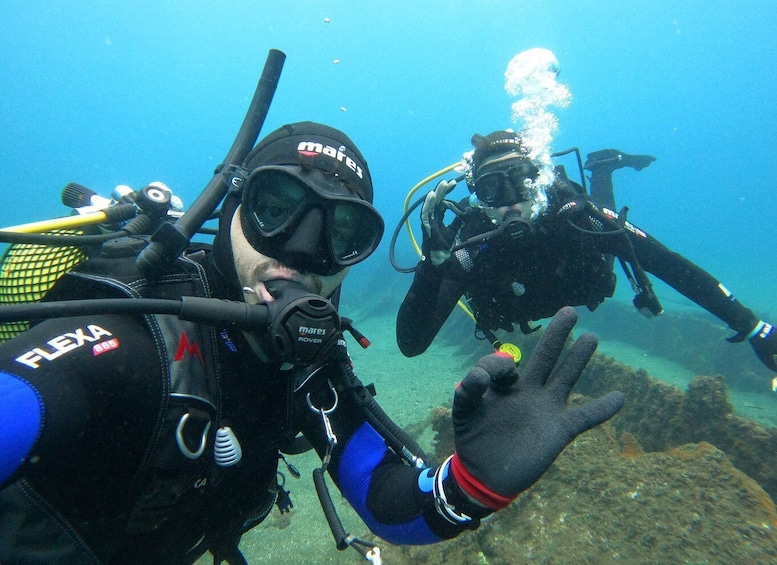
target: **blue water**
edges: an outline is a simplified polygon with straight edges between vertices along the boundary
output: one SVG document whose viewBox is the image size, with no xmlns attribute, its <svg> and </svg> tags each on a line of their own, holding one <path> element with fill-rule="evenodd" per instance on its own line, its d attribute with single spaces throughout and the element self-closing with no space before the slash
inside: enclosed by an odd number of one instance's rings
<svg viewBox="0 0 777 565">
<path fill-rule="evenodd" d="M 161 179 L 190 204 L 228 150 L 247 107 L 269 48 L 279 48 L 289 55 L 264 132 L 285 122 L 310 119 L 331 124 L 348 132 L 367 156 L 376 186 L 376 202 L 391 228 L 399 217 L 405 192 L 418 180 L 461 157 L 472 135 L 510 126 L 510 98 L 505 91 L 503 74 L 511 56 L 532 46 L 551 49 L 560 61 L 562 81 L 572 90 L 573 103 L 557 112 L 561 124 L 553 148 L 579 147 L 584 153 L 605 147 L 654 154 L 659 160 L 643 172 L 623 171 L 616 177 L 619 204 L 629 204 L 633 221 L 712 272 L 754 308 L 771 311 L 776 277 L 773 216 L 777 203 L 771 168 L 777 153 L 777 112 L 773 100 L 777 94 L 775 4 L 767 0 L 732 3 L 708 2 L 516 2 L 273 2 L 96 2 L 60 3 L 8 0 L 0 24 L 0 146 L 4 160 L 0 180 L 5 205 L 0 208 L 0 224 L 7 225 L 66 213 L 58 199 L 63 186 L 73 180 L 106 194 L 120 182 L 136 187 Z M 381 251 L 369 262 L 374 269 L 387 262 Z"/>
<path fill-rule="evenodd" d="M 264 132 L 287 122 L 309 119 L 327 123 L 347 131 L 368 157 L 377 191 L 376 202 L 391 229 L 398 220 L 406 191 L 421 178 L 459 159 L 473 134 L 512 126 L 503 73 L 514 54 L 534 46 L 551 49 L 561 64 L 560 80 L 572 90 L 573 103 L 557 112 L 560 124 L 554 144 L 556 151 L 577 145 L 584 153 L 606 147 L 655 155 L 659 160 L 640 174 L 627 169 L 616 176 L 618 204 L 629 204 L 633 221 L 719 277 L 744 302 L 760 312 L 777 312 L 772 301 L 776 284 L 773 216 L 777 201 L 771 166 L 777 154 L 777 113 L 773 99 L 777 96 L 775 6 L 771 1 L 715 2 L 482 2 L 164 2 L 142 0 L 131 3 L 84 1 L 68 3 L 10 0 L 4 3 L 0 25 L 0 147 L 2 152 L 0 225 L 9 225 L 68 213 L 59 200 L 62 187 L 74 180 L 106 195 L 121 182 L 136 188 L 161 179 L 190 204 L 226 154 L 247 107 L 269 48 L 279 48 L 289 55 Z M 363 269 L 382 269 L 387 263 L 386 241 Z M 408 246 L 400 248 L 400 256 L 414 260 Z"/>
</svg>

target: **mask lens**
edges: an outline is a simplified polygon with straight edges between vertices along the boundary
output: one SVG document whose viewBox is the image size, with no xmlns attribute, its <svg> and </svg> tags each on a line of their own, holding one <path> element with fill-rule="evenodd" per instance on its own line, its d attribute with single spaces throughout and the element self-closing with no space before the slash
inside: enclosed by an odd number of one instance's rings
<svg viewBox="0 0 777 565">
<path fill-rule="evenodd" d="M 509 168 L 507 171 L 507 176 L 513 186 L 518 189 L 522 189 L 525 186 L 524 183 L 527 179 L 533 179 L 537 173 L 537 169 L 530 165 L 526 164 L 522 164 Z"/>
<path fill-rule="evenodd" d="M 251 242 L 259 251 L 282 261 L 290 259 L 283 255 L 290 253 L 286 247 L 293 239 L 297 245 L 300 237 L 304 239 L 304 248 L 309 252 L 303 260 L 297 249 L 292 255 L 299 255 L 297 268 L 307 269 L 320 274 L 333 274 L 342 268 L 356 263 L 364 259 L 376 249 L 383 232 L 383 220 L 371 205 L 355 197 L 349 197 L 350 190 L 342 189 L 343 197 L 328 196 L 328 191 L 322 196 L 313 186 L 291 174 L 279 169 L 257 169 L 252 174 L 245 189 L 243 204 L 253 231 L 258 237 Z M 307 217 L 315 209 L 321 211 L 325 220 L 312 229 Z M 316 179 L 325 182 L 332 182 L 325 179 Z"/>
<path fill-rule="evenodd" d="M 308 190 L 298 179 L 275 169 L 262 172 L 253 179 L 250 188 L 250 195 L 247 203 L 252 217 L 261 235 L 266 236 L 271 236 L 283 230 L 296 216 L 308 194 Z"/>
<path fill-rule="evenodd" d="M 354 202 L 340 201 L 334 201 L 331 213 L 330 230 L 333 254 L 340 264 L 348 264 L 355 263 L 373 250 L 382 233 L 382 222 L 376 212 L 369 207 Z"/>
<path fill-rule="evenodd" d="M 479 200 L 483 203 L 490 206 L 501 206 L 510 205 L 527 200 L 525 189 L 525 179 L 531 179 L 537 174 L 537 170 L 534 166 L 527 164 L 520 164 L 504 170 L 495 171 L 483 174 L 475 182 L 475 192 Z"/>
<path fill-rule="evenodd" d="M 475 191 L 478 197 L 483 203 L 491 205 L 500 200 L 504 192 L 506 177 L 504 171 L 497 171 L 484 174 L 477 179 L 475 183 Z"/>
</svg>

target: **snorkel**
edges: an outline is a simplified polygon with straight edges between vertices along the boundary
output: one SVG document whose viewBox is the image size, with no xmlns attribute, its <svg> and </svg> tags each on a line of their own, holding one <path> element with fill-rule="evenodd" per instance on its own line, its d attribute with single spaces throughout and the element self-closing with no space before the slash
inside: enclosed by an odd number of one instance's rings
<svg viewBox="0 0 777 565">
<path fill-rule="evenodd" d="M 185 250 L 193 236 L 213 213 L 225 197 L 230 187 L 244 183 L 245 176 L 239 166 L 256 142 L 273 98 L 285 59 L 285 54 L 278 50 L 272 49 L 269 53 L 262 73 L 247 113 L 230 150 L 221 165 L 217 167 L 214 176 L 184 215 L 173 224 L 165 223 L 152 234 L 151 243 L 139 255 L 136 262 L 141 271 L 150 275 L 176 258 Z"/>
</svg>

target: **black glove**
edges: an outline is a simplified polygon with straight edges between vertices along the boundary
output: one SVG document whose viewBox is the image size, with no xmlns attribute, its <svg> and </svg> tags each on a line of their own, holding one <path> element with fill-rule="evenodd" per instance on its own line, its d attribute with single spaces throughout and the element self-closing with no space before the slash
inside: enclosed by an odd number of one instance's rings
<svg viewBox="0 0 777 565">
<path fill-rule="evenodd" d="M 754 330 L 755 333 L 749 340 L 758 357 L 764 365 L 773 371 L 777 371 L 777 361 L 774 359 L 777 354 L 777 335 L 772 324 L 760 321 Z"/>
<path fill-rule="evenodd" d="M 423 231 L 422 254 L 430 260 L 434 266 L 442 265 L 450 256 L 456 234 L 442 223 L 445 211 L 448 207 L 445 198 L 455 187 L 457 183 L 454 179 L 450 181 L 440 180 L 434 190 L 426 195 L 422 208 L 421 217 Z"/>
<path fill-rule="evenodd" d="M 582 405 L 567 406 L 568 395 L 597 346 L 597 338 L 591 334 L 584 334 L 576 341 L 556 371 L 551 374 L 568 336 L 578 319 L 574 308 L 564 307 L 557 313 L 545 331 L 523 373 L 519 375 L 512 358 L 495 354 L 483 357 L 456 389 L 452 414 L 455 436 L 456 452 L 451 461 L 453 476 L 460 488 L 473 499 L 491 510 L 502 508 L 539 479 L 569 442 L 581 433 L 607 420 L 617 413 L 625 401 L 621 392 L 613 392 Z"/>
</svg>

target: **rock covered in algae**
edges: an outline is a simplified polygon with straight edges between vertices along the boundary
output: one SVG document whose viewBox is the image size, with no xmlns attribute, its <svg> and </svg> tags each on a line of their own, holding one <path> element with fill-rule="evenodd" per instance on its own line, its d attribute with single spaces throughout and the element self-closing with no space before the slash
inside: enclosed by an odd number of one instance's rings
<svg viewBox="0 0 777 565">
<path fill-rule="evenodd" d="M 601 340 L 611 340 L 628 343 L 651 355 L 670 360 L 683 366 L 697 374 L 723 374 L 732 387 L 759 393 L 764 390 L 764 367 L 749 347 L 738 344 L 727 343 L 726 338 L 731 336 L 731 331 L 704 311 L 680 311 L 669 308 L 660 316 L 649 320 L 640 314 L 630 303 L 618 300 L 607 300 L 592 313 L 579 309 L 582 322 L 589 331 L 593 331 Z"/>
<path fill-rule="evenodd" d="M 575 390 L 591 397 L 597 397 L 611 390 L 622 390 L 626 396 L 626 402 L 622 410 L 610 421 L 620 434 L 626 432 L 633 434 L 646 451 L 662 451 L 688 443 L 707 442 L 724 451 L 735 466 L 755 480 L 774 498 L 777 494 L 777 429 L 764 427 L 753 421 L 733 414 L 728 397 L 728 391 L 724 378 L 717 376 L 697 376 L 685 392 L 650 377 L 645 371 L 632 369 L 606 356 L 597 354 L 592 358 L 577 385 Z"/>
<path fill-rule="evenodd" d="M 595 355 L 575 389 L 593 397 L 617 388 L 625 392 L 628 401 L 621 412 L 609 423 L 583 434 L 568 447 L 539 482 L 505 510 L 485 522 L 478 531 L 464 534 L 452 542 L 419 548 L 385 548 L 395 563 L 439 563 L 443 561 L 469 563 L 766 563 L 777 562 L 777 515 L 768 491 L 777 492 L 777 431 L 733 415 L 724 378 L 698 376 L 684 392 L 602 355 Z M 438 408 L 432 413 L 431 424 L 437 435 L 435 456 L 441 461 L 454 447 L 449 409 Z M 582 402 L 585 398 L 576 392 L 569 402 Z"/>
<path fill-rule="evenodd" d="M 474 532 L 468 532 L 448 543 L 412 548 L 386 547 L 383 554 L 390 563 L 478 563 L 501 564 L 540 563 L 555 564 L 646 563 L 769 563 L 777 560 L 777 515 L 771 499 L 757 483 L 735 468 L 724 453 L 706 442 L 684 445 L 666 452 L 646 453 L 632 434 L 624 434 L 620 441 L 616 439 L 613 427 L 607 424 L 582 435 L 567 448 L 540 481 L 522 495 L 507 509 L 496 514 Z M 441 416 L 435 424 L 441 437 L 446 436 L 445 419 Z M 439 445 L 439 453 L 449 452 L 451 445 Z"/>
</svg>

